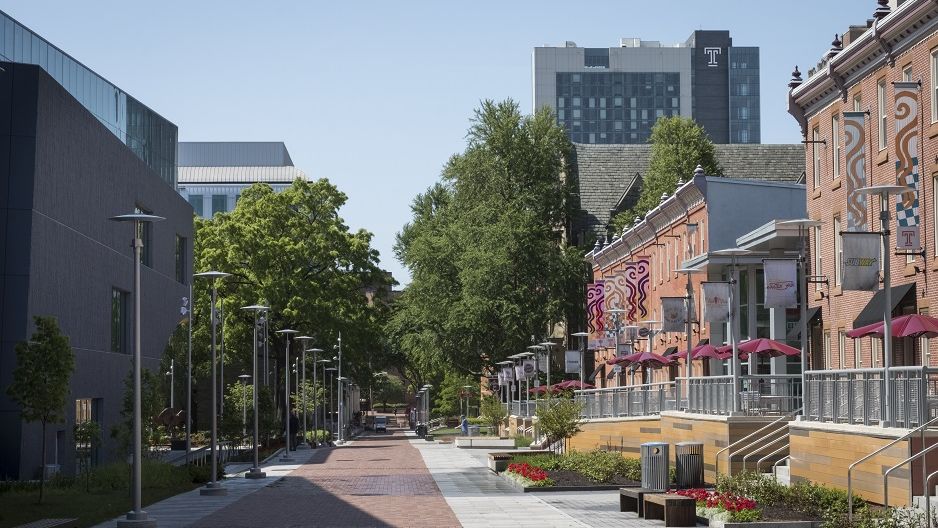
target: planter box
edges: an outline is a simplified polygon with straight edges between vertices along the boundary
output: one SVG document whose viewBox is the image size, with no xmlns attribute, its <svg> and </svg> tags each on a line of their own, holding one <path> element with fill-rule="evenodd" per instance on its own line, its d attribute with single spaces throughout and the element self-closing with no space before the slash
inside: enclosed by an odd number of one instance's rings
<svg viewBox="0 0 938 528">
<path fill-rule="evenodd" d="M 621 489 L 623 485 L 611 485 L 599 484 L 591 486 L 558 486 L 536 487 L 525 487 L 518 481 L 503 474 L 503 478 L 509 482 L 514 487 L 518 490 L 525 493 L 534 492 L 562 492 L 579 491 L 583 492 L 592 491 L 608 491 Z"/>
<path fill-rule="evenodd" d="M 514 448 L 515 444 L 513 439 L 502 439 L 478 437 L 457 437 L 454 441 L 456 447 L 461 448 Z"/>
<path fill-rule="evenodd" d="M 736 528 L 820 528 L 823 524 L 818 521 L 762 521 L 745 523 L 743 522 L 729 522 L 715 521 L 710 524 L 711 527 Z"/>
</svg>

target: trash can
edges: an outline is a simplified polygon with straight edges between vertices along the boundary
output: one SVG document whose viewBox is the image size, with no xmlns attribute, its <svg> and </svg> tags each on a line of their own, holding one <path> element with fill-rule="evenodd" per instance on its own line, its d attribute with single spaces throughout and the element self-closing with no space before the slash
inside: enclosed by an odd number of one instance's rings
<svg viewBox="0 0 938 528">
<path fill-rule="evenodd" d="M 642 488 L 654 491 L 665 491 L 668 489 L 669 459 L 669 444 L 661 442 L 651 442 L 641 444 L 640 452 L 641 458 Z"/>
<path fill-rule="evenodd" d="M 422 438 L 426 436 L 427 431 L 427 427 L 423 424 L 418 424 L 415 431 L 417 435 L 417 436 Z"/>
<path fill-rule="evenodd" d="M 695 442 L 684 442 L 675 444 L 676 470 L 676 483 L 678 488 L 695 488 L 702 487 L 704 483 L 703 454 L 703 443 Z"/>
<path fill-rule="evenodd" d="M 477 425 L 472 425 L 468 426 L 468 436 L 470 437 L 474 437 L 479 436 L 480 427 Z"/>
</svg>

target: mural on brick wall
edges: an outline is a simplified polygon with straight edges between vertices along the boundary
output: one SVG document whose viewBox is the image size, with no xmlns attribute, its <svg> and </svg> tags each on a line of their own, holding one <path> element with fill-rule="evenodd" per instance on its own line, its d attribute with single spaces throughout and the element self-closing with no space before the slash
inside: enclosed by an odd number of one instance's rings
<svg viewBox="0 0 938 528">
<path fill-rule="evenodd" d="M 866 133 L 865 112 L 844 112 L 844 133 L 846 137 L 846 184 L 847 216 L 847 231 L 868 231 L 867 196 L 855 190 L 867 186 L 865 158 Z"/>
<path fill-rule="evenodd" d="M 628 308 L 627 319 L 631 322 L 641 321 L 647 318 L 648 312 L 647 302 L 648 292 L 648 288 L 650 281 L 650 261 L 648 257 L 640 257 L 635 261 L 626 264 L 625 273 L 627 277 L 627 292 Z"/>
<path fill-rule="evenodd" d="M 597 281 L 592 283 L 588 283 L 586 292 L 587 316 L 588 348 L 593 349 L 602 347 L 605 339 L 605 315 L 604 292 L 604 281 Z"/>
</svg>

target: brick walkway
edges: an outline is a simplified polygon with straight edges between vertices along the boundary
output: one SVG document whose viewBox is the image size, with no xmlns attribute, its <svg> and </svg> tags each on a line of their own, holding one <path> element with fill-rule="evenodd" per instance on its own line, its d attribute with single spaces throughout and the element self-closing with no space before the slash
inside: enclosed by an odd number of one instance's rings
<svg viewBox="0 0 938 528">
<path fill-rule="evenodd" d="M 350 445 L 340 448 L 315 450 L 310 460 L 278 481 L 245 497 L 194 523 L 198 527 L 318 526 L 367 527 L 402 526 L 411 527 L 445 527 L 460 526 L 426 467 L 420 454 L 402 434 L 391 436 L 366 436 L 358 438 Z"/>
</svg>

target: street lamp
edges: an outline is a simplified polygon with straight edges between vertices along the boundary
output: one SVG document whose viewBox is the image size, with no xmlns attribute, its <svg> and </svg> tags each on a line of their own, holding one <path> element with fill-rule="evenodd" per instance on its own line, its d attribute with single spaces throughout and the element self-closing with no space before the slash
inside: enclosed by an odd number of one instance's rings
<svg viewBox="0 0 938 528">
<path fill-rule="evenodd" d="M 302 404 L 302 427 L 303 429 L 302 440 L 297 447 L 299 449 L 309 449 L 310 447 L 307 441 L 307 400 L 305 380 L 306 367 L 305 366 L 306 347 L 308 342 L 314 338 L 305 335 L 296 337 L 295 340 L 300 340 L 303 346 L 301 354 L 301 358 L 299 367 L 301 370 L 300 376 L 297 380 L 300 385 L 300 396 Z"/>
<path fill-rule="evenodd" d="M 332 362 L 330 359 L 325 358 L 317 361 L 318 364 L 322 364 L 322 384 L 324 401 L 327 399 L 327 392 L 326 390 L 328 386 L 326 383 L 326 365 Z M 326 427 L 326 405 L 332 401 L 330 397 L 328 400 L 321 403 L 322 410 L 321 414 L 322 420 L 319 425 L 325 433 Z M 318 436 L 318 431 L 320 427 L 316 427 Z M 324 436 L 323 442 L 325 442 L 325 438 Z"/>
<path fill-rule="evenodd" d="M 313 353 L 313 366 L 314 370 L 313 375 L 313 419 L 314 431 L 318 431 L 318 413 L 316 412 L 318 401 L 318 386 L 317 375 L 318 353 L 323 352 L 323 350 L 318 348 L 313 348 L 308 350 Z M 310 446 L 315 449 L 318 445 L 318 438 L 314 438 Z M 306 413 L 304 413 L 304 437 L 306 432 Z M 305 379 L 305 356 L 304 358 L 304 381 Z"/>
<path fill-rule="evenodd" d="M 738 351 L 738 344 L 737 333 L 738 321 L 737 316 L 742 316 L 737 311 L 736 307 L 738 294 L 738 276 L 737 257 L 752 254 L 752 251 L 739 248 L 729 248 L 712 252 L 716 255 L 731 257 L 730 297 L 729 324 L 729 330 L 732 353 L 733 377 L 733 412 L 736 413 L 740 411 L 740 395 L 741 391 L 740 380 L 740 374 L 741 368 Z"/>
<path fill-rule="evenodd" d="M 890 369 L 892 360 L 892 311 L 891 272 L 891 258 L 889 245 L 890 229 L 889 196 L 909 192 L 909 187 L 897 185 L 880 185 L 859 188 L 855 191 L 865 194 L 879 196 L 881 204 L 880 218 L 883 256 L 884 310 L 883 317 L 884 321 L 883 336 L 884 372 L 883 377 L 884 381 L 885 399 L 883 397 L 886 426 L 890 428 L 893 424 L 894 407 Z"/>
<path fill-rule="evenodd" d="M 583 390 L 584 380 L 584 368 L 586 345 L 585 339 L 589 336 L 588 332 L 578 332 L 571 334 L 571 336 L 580 337 L 581 344 L 580 351 L 580 364 L 579 369 L 580 385 L 580 389 Z"/>
<path fill-rule="evenodd" d="M 170 379 L 170 409 L 174 409 L 174 360 L 175 359 L 171 358 L 171 363 L 169 371 L 165 373 Z"/>
<path fill-rule="evenodd" d="M 333 373 L 337 371 L 337 367 L 329 367 L 324 370 L 324 379 L 327 371 L 329 374 L 329 380 L 328 384 L 329 390 L 329 410 L 330 434 L 334 429 L 336 422 L 336 418 L 333 418 L 333 394 L 332 381 Z"/>
<path fill-rule="evenodd" d="M 258 315 L 266 312 L 270 307 L 259 305 L 252 305 L 241 308 L 244 310 L 250 310 L 254 312 L 254 335 L 253 358 L 252 364 L 253 368 L 252 376 L 254 381 L 254 385 L 252 389 L 253 413 L 253 467 L 245 474 L 245 478 L 254 479 L 266 477 L 266 473 L 260 470 L 259 463 L 258 443 L 259 433 L 259 415 L 257 383 L 258 377 L 257 373 L 258 367 Z"/>
<path fill-rule="evenodd" d="M 337 442 L 341 444 L 344 440 L 343 419 L 344 408 L 343 397 L 343 392 L 342 385 L 338 384 L 337 405 Z M 342 342 L 341 331 L 338 335 L 336 348 L 338 349 L 338 368 L 337 375 L 340 379 L 342 376 Z"/>
<path fill-rule="evenodd" d="M 425 422 L 427 432 L 429 433 L 430 411 L 430 390 L 433 386 L 429 384 L 425 384 L 422 388 L 425 392 L 424 401 L 425 412 L 424 417 L 425 415 Z"/>
<path fill-rule="evenodd" d="M 218 395 L 216 363 L 216 327 L 217 323 L 216 310 L 217 291 L 216 280 L 224 278 L 231 274 L 217 271 L 209 271 L 193 275 L 196 277 L 209 279 L 211 287 L 211 360 L 212 382 L 211 413 L 211 451 L 212 469 L 211 480 L 205 487 L 200 490 L 200 495 L 213 496 L 225 495 L 228 491 L 217 482 L 217 416 L 219 408 L 217 404 Z"/>
<path fill-rule="evenodd" d="M 246 386 L 247 380 L 251 378 L 251 375 L 246 374 L 242 374 L 237 377 L 242 381 L 242 437 L 247 436 L 246 431 Z M 253 386 L 252 391 L 253 393 Z"/>
<path fill-rule="evenodd" d="M 149 518 L 147 513 L 142 510 L 142 437 L 141 382 L 141 365 L 142 359 L 141 336 L 141 292 L 140 269 L 143 248 L 142 231 L 144 224 L 165 220 L 165 218 L 153 215 L 138 213 L 113 216 L 109 220 L 119 222 L 133 222 L 134 234 L 132 242 L 134 257 L 134 289 L 133 293 L 134 301 L 134 361 L 133 365 L 134 387 L 134 400 L 133 404 L 134 414 L 133 481 L 133 511 L 127 513 L 125 518 L 118 522 L 118 527 L 156 527 L 156 521 Z"/>
<path fill-rule="evenodd" d="M 691 310 L 692 306 L 693 292 L 691 279 L 691 275 L 702 271 L 703 270 L 692 268 L 680 268 L 675 271 L 686 275 L 686 296 L 685 305 L 686 311 L 685 315 L 686 345 L 686 349 L 687 355 L 685 361 L 687 381 L 687 390 L 688 406 L 693 409 L 694 407 L 691 403 L 692 387 L 691 389 L 692 367 L 692 351 L 693 347 L 692 340 L 692 321 L 693 315 Z M 681 395 L 676 395 L 680 399 Z"/>
<path fill-rule="evenodd" d="M 290 346 L 290 335 L 298 333 L 298 331 L 290 329 L 276 330 L 276 333 L 283 335 L 285 339 L 285 356 L 284 369 L 285 381 L 284 388 L 285 392 L 284 413 L 285 420 L 284 424 L 285 430 L 285 447 L 284 456 L 279 459 L 280 462 L 294 462 L 289 453 L 292 443 L 290 425 L 290 364 L 289 360 Z"/>
</svg>

